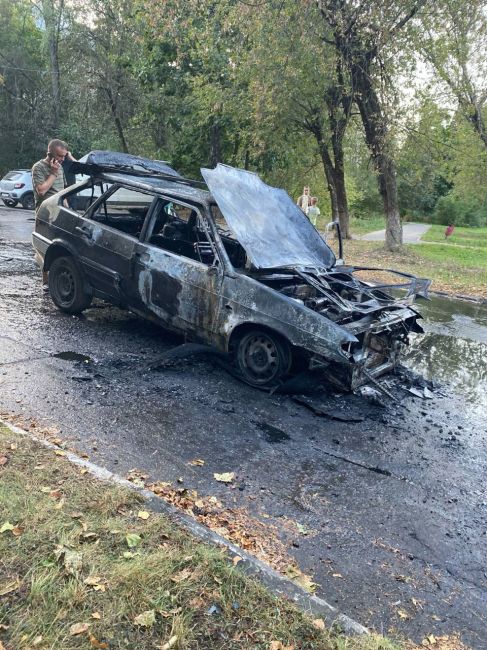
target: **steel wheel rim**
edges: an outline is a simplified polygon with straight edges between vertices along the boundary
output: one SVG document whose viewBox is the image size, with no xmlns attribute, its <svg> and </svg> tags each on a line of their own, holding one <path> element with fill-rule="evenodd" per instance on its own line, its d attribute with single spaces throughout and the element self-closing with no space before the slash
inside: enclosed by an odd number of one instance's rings
<svg viewBox="0 0 487 650">
<path fill-rule="evenodd" d="M 60 272 L 56 279 L 56 289 L 60 299 L 63 304 L 70 304 L 74 298 L 75 292 L 75 283 L 73 275 L 67 267 L 63 267 Z"/>
<path fill-rule="evenodd" d="M 279 351 L 274 341 L 265 335 L 257 334 L 248 339 L 242 352 L 242 360 L 247 371 L 254 381 L 265 383 L 273 379 L 279 371 Z"/>
</svg>

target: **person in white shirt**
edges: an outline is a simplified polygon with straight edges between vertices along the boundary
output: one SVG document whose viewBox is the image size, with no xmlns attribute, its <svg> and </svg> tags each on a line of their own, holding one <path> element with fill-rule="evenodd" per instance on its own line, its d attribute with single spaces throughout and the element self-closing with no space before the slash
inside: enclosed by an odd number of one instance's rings
<svg viewBox="0 0 487 650">
<path fill-rule="evenodd" d="M 317 197 L 312 197 L 311 200 L 311 204 L 308 209 L 307 215 L 311 223 L 316 227 L 317 223 L 317 220 L 320 215 L 320 210 L 317 205 Z"/>
</svg>

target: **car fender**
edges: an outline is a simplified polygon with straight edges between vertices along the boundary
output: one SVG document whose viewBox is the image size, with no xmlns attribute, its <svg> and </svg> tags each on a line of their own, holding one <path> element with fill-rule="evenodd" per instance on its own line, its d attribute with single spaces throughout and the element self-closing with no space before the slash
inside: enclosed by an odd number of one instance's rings
<svg viewBox="0 0 487 650">
<path fill-rule="evenodd" d="M 230 284 L 226 282 L 221 313 L 222 323 L 222 330 L 225 334 L 227 350 L 236 331 L 241 328 L 258 327 L 268 328 L 278 333 L 292 345 L 343 363 L 349 359 L 342 348 L 344 344 L 358 342 L 357 338 L 347 330 L 295 300 L 250 278 L 239 275 L 235 282 Z M 238 284 L 242 286 L 236 291 L 229 292 L 231 285 L 235 288 Z"/>
<path fill-rule="evenodd" d="M 54 260 L 59 257 L 68 255 L 73 256 L 78 264 L 77 256 L 77 252 L 71 244 L 60 238 L 52 240 L 46 251 L 44 259 L 44 270 L 48 271 Z"/>
</svg>

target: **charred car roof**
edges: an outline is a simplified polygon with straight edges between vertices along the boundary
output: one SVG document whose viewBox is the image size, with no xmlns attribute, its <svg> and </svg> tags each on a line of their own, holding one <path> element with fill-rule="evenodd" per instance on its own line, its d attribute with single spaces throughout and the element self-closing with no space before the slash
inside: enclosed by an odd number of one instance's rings
<svg viewBox="0 0 487 650">
<path fill-rule="evenodd" d="M 333 267 L 336 261 L 335 255 L 302 212 L 285 191 L 267 185 L 255 173 L 220 164 L 214 169 L 202 169 L 201 172 L 211 193 L 206 190 L 203 182 L 185 178 L 163 161 L 156 161 L 128 154 L 106 151 L 92 151 L 73 165 L 73 171 L 94 176 L 100 176 L 109 181 L 128 183 L 140 189 L 155 190 L 173 197 L 204 204 L 216 202 L 230 227 L 256 269 L 267 269 L 299 266 L 327 269 Z"/>
</svg>

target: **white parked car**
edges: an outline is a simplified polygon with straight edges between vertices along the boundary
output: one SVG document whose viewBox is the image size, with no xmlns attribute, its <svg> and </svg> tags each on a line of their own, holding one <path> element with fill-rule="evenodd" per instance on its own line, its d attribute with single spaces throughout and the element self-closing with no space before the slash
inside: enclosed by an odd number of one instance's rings
<svg viewBox="0 0 487 650">
<path fill-rule="evenodd" d="M 15 207 L 19 202 L 24 209 L 33 210 L 35 205 L 32 183 L 31 170 L 20 169 L 22 170 L 14 170 L 7 173 L 0 182 L 0 197 L 4 204 L 9 207 Z"/>
</svg>

